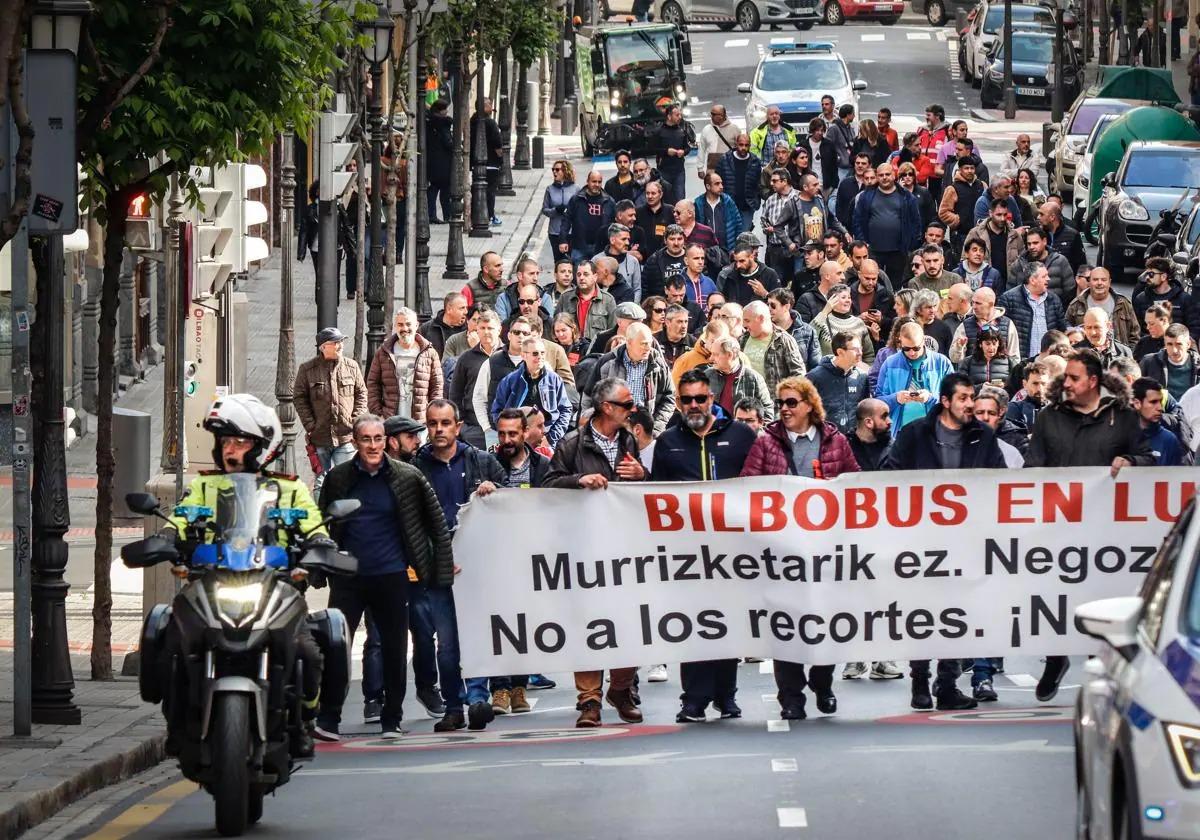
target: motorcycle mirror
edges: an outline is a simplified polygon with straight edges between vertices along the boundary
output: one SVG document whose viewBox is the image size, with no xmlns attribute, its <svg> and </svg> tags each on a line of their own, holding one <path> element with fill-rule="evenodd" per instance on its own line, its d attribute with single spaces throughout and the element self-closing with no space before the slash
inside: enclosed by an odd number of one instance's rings
<svg viewBox="0 0 1200 840">
<path fill-rule="evenodd" d="M 335 522 L 348 518 L 353 515 L 361 508 L 362 504 L 360 500 L 356 499 L 343 499 L 332 502 L 326 510 L 326 517 L 328 521 Z"/>
<path fill-rule="evenodd" d="M 155 535 L 144 539 L 127 544 L 121 548 L 121 557 L 124 565 L 128 568 L 148 568 L 164 562 L 175 563 L 179 561 L 179 553 L 173 542 L 158 535 Z"/>
<path fill-rule="evenodd" d="M 327 573 L 350 575 L 357 573 L 358 567 L 357 557 L 347 552 L 338 550 L 330 546 L 319 545 L 308 548 L 300 562 L 301 568 L 318 569 Z"/>
<path fill-rule="evenodd" d="M 152 516 L 163 516 L 159 508 L 157 498 L 152 494 L 145 492 L 126 493 L 125 502 L 127 506 L 131 511 L 145 515 Z"/>
</svg>

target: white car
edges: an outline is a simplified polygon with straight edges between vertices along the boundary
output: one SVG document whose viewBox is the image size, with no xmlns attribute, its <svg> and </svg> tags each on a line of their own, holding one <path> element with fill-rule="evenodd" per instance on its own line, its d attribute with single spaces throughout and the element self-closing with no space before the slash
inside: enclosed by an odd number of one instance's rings
<svg viewBox="0 0 1200 840">
<path fill-rule="evenodd" d="M 993 0 L 982 0 L 968 15 L 969 24 L 961 41 L 960 64 L 965 80 L 977 87 L 982 76 L 989 66 L 988 49 L 998 38 L 1004 23 L 1004 3 Z M 1052 9 L 1038 4 L 1013 3 L 1011 12 L 1015 30 L 1022 24 L 1054 27 L 1054 14 Z"/>
<path fill-rule="evenodd" d="M 1169 533 L 1137 595 L 1096 601 L 1079 606 L 1074 614 L 1077 629 L 1106 643 L 1101 653 L 1086 663 L 1075 718 L 1078 839 L 1085 840 L 1131 840 L 1135 838 L 1200 838 L 1200 557 L 1200 520 L 1193 500 Z"/>
<path fill-rule="evenodd" d="M 774 104 L 781 109 L 783 121 L 789 124 L 801 134 L 806 134 L 809 121 L 821 114 L 821 97 L 827 94 L 832 96 L 836 105 L 851 104 L 858 115 L 858 92 L 867 89 L 866 81 L 851 79 L 845 60 L 829 42 L 797 42 L 787 38 L 771 39 L 768 54 L 759 61 L 753 83 L 738 84 L 738 92 L 747 95 L 745 110 L 746 132 L 751 131 L 765 120 L 767 107 Z"/>
<path fill-rule="evenodd" d="M 1075 169 L 1072 199 L 1074 211 L 1074 227 L 1082 232 L 1082 226 L 1087 216 L 1090 181 L 1090 173 L 1095 146 L 1106 128 L 1120 116 L 1119 114 L 1104 114 L 1098 120 L 1089 135 Z"/>
</svg>

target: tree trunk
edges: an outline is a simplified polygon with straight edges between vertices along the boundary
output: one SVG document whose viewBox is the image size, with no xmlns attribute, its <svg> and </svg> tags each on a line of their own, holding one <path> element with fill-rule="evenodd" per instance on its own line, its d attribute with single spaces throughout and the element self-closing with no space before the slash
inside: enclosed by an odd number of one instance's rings
<svg viewBox="0 0 1200 840">
<path fill-rule="evenodd" d="M 97 424 L 96 451 L 97 485 L 94 565 L 94 592 L 91 676 L 92 680 L 109 680 L 113 679 L 111 647 L 111 616 L 112 598 L 111 587 L 113 484 L 115 469 L 115 461 L 112 449 L 112 424 L 117 318 L 120 278 L 125 236 L 125 219 L 129 199 L 126 191 L 118 191 L 107 196 L 108 221 L 106 226 L 97 354 L 98 364 Z"/>
<path fill-rule="evenodd" d="M 387 245 L 384 252 L 385 286 L 386 293 L 385 306 L 386 323 L 390 326 L 394 323 L 395 303 L 397 240 L 397 178 L 398 166 L 384 167 L 385 191 L 383 197 L 383 211 L 385 215 L 385 241 Z M 398 158 L 398 152 L 394 148 L 394 144 L 389 141 L 388 147 L 393 149 L 390 158 L 394 163 Z"/>
<path fill-rule="evenodd" d="M 367 210 L 366 192 L 367 178 L 365 167 L 367 158 L 360 141 L 355 158 L 357 167 L 356 172 L 357 208 L 355 224 L 357 247 L 355 257 L 357 283 L 355 293 L 355 324 L 354 359 L 362 359 L 366 326 L 365 276 L 366 270 L 366 256 L 365 249 Z"/>
</svg>

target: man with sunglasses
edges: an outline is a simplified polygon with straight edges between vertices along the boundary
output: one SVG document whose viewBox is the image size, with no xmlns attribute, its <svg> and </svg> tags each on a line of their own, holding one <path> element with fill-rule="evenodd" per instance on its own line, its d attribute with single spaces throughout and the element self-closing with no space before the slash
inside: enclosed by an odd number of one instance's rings
<svg viewBox="0 0 1200 840">
<path fill-rule="evenodd" d="M 795 258 L 801 245 L 799 224 L 800 220 L 797 202 L 786 170 L 778 169 L 769 174 L 772 192 L 763 203 L 761 220 L 767 238 L 766 262 L 777 274 L 782 285 L 792 285 L 795 273 Z"/>
<path fill-rule="evenodd" d="M 602 490 L 614 481 L 642 481 L 648 476 L 639 459 L 639 449 L 633 434 L 626 428 L 628 417 L 637 408 L 628 385 L 620 379 L 609 378 L 598 381 L 591 391 L 592 418 L 565 436 L 556 449 L 543 485 L 550 488 Z M 601 725 L 601 694 L 604 678 L 603 671 L 575 672 L 575 681 L 578 694 L 577 709 L 580 713 L 576 723 L 576 728 L 595 728 Z M 632 694 L 637 667 L 610 669 L 610 685 L 605 697 L 625 723 L 640 723 L 643 719 Z"/>
<path fill-rule="evenodd" d="M 712 411 L 714 399 L 706 372 L 691 369 L 680 378 L 678 401 L 684 422 L 662 433 L 656 442 L 652 480 L 657 481 L 709 481 L 739 476 L 757 436 L 753 430 L 727 416 L 717 419 Z M 682 686 L 681 709 L 675 720 L 680 723 L 704 722 L 706 707 L 712 702 L 723 719 L 740 718 L 742 713 L 735 700 L 737 685 L 737 658 L 683 663 L 680 668 Z"/>
<path fill-rule="evenodd" d="M 1139 277 L 1132 296 L 1132 303 L 1139 323 L 1145 328 L 1146 311 L 1155 303 L 1171 303 L 1171 318 L 1174 323 L 1183 323 L 1187 325 L 1193 340 L 1200 340 L 1200 306 L 1196 305 L 1180 281 L 1173 277 L 1171 261 L 1164 257 L 1151 257 L 1145 261 L 1145 270 Z"/>
<path fill-rule="evenodd" d="M 942 380 L 954 370 L 947 356 L 926 349 L 924 330 L 916 321 L 901 326 L 899 337 L 899 352 L 889 357 L 880 368 L 874 396 L 886 403 L 893 418 L 892 437 L 896 438 L 903 427 L 927 416 L 935 407 Z"/>
</svg>

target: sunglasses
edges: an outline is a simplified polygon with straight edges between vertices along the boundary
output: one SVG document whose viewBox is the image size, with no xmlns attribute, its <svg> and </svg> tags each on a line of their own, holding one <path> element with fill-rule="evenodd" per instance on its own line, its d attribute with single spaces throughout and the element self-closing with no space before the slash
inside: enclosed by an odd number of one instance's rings
<svg viewBox="0 0 1200 840">
<path fill-rule="evenodd" d="M 902 346 L 901 348 L 902 352 L 907 353 L 918 353 L 922 351 L 924 347 L 918 347 Z"/>
<path fill-rule="evenodd" d="M 561 166 L 555 165 L 556 166 L 552 166 L 552 171 L 562 171 L 565 169 Z"/>
<path fill-rule="evenodd" d="M 678 400 L 681 405 L 691 405 L 693 404 L 702 405 L 710 401 L 711 395 L 679 395 Z"/>
<path fill-rule="evenodd" d="M 510 330 L 510 335 L 520 337 L 527 337 L 533 334 L 529 331 Z"/>
<path fill-rule="evenodd" d="M 519 302 L 521 304 L 537 304 L 539 301 L 536 299 L 520 299 Z"/>
<path fill-rule="evenodd" d="M 666 307 L 655 307 L 651 310 L 653 314 L 666 314 Z"/>
<path fill-rule="evenodd" d="M 795 409 L 804 401 L 797 398 L 777 398 L 774 402 L 776 408 L 781 409 L 785 407 L 789 409 Z"/>
<path fill-rule="evenodd" d="M 636 408 L 636 404 L 634 400 L 622 401 L 608 400 L 607 402 L 612 405 L 619 407 L 627 411 L 632 411 Z"/>
</svg>

